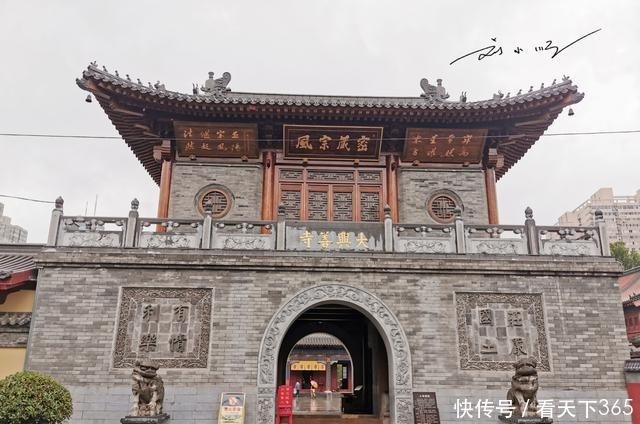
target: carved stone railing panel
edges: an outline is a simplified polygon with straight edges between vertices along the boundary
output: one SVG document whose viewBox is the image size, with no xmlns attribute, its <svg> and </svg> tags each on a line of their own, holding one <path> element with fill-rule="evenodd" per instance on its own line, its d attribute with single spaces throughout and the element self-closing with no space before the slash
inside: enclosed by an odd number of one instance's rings
<svg viewBox="0 0 640 424">
<path fill-rule="evenodd" d="M 143 248 L 191 248 L 195 249 L 200 248 L 202 236 L 202 221 L 194 220 L 178 220 L 151 218 L 142 218 L 140 224 L 138 233 L 136 246 Z M 150 231 L 145 229 L 159 227 L 165 230 L 164 232 Z"/>
<path fill-rule="evenodd" d="M 488 239 L 484 240 L 478 239 L 472 239 L 467 241 L 467 245 L 468 253 L 492 254 L 513 255 L 527 255 L 527 246 L 525 240 L 509 239 L 501 240 L 503 239 Z"/>
<path fill-rule="evenodd" d="M 599 230 L 595 227 L 571 227 L 567 228 L 559 227 L 538 227 L 541 247 L 541 254 L 545 255 L 562 256 L 598 256 L 602 255 Z"/>
<path fill-rule="evenodd" d="M 599 256 L 599 247 L 592 241 L 548 241 L 542 240 L 542 254 L 558 256 Z"/>
<path fill-rule="evenodd" d="M 260 234 L 222 234 L 218 233 L 214 239 L 212 247 L 213 249 L 236 250 L 275 250 L 275 236 L 271 234 L 262 235 Z"/>
<path fill-rule="evenodd" d="M 424 253 L 433 254 L 456 253 L 455 234 L 455 228 L 451 226 L 436 225 L 432 226 L 408 225 L 395 225 L 393 233 L 393 241 L 394 251 L 402 253 Z"/>
<path fill-rule="evenodd" d="M 225 221 L 214 223 L 212 230 L 212 239 L 211 248 L 215 249 L 234 250 L 275 250 L 276 246 L 276 241 L 274 229 L 275 223 L 266 221 L 246 222 Z"/>
<path fill-rule="evenodd" d="M 481 226 L 476 225 L 466 228 L 465 235 L 466 253 L 485 254 L 512 255 L 524 255 L 528 254 L 526 234 L 524 226 Z"/>
<path fill-rule="evenodd" d="M 72 247 L 122 247 L 122 233 L 118 232 L 92 231 L 90 232 L 76 231 L 65 232 L 61 235 L 61 239 L 58 245 Z"/>
<path fill-rule="evenodd" d="M 121 247 L 123 244 L 123 237 L 126 226 L 124 218 L 104 217 L 63 217 L 61 219 L 58 240 L 58 245 L 73 247 Z"/>
<path fill-rule="evenodd" d="M 199 248 L 199 236 L 196 234 L 174 233 L 141 233 L 139 240 L 138 247 L 145 248 Z"/>
</svg>

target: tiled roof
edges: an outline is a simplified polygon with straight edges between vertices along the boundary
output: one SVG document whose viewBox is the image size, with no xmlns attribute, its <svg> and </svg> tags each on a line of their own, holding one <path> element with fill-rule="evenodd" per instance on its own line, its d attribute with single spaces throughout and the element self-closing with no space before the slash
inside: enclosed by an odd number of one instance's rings
<svg viewBox="0 0 640 424">
<path fill-rule="evenodd" d="M 640 372 L 640 359 L 629 359 L 631 360 L 626 360 L 624 366 L 624 371 L 629 372 Z"/>
<path fill-rule="evenodd" d="M 640 301 L 640 268 L 636 268 L 631 270 L 626 271 L 618 280 L 619 287 L 621 294 L 622 301 L 624 305 L 629 305 L 636 302 Z"/>
<path fill-rule="evenodd" d="M 433 97 L 330 96 L 324 95 L 272 94 L 236 92 L 223 89 L 207 94 L 188 94 L 167 90 L 161 85 L 149 86 L 110 73 L 91 64 L 76 84 L 93 94 L 120 134 L 155 181 L 160 182 L 161 166 L 153 157 L 153 147 L 160 144 L 167 133 L 173 132 L 166 117 L 184 120 L 230 120 L 248 122 L 300 123 L 337 122 L 361 125 L 386 125 L 399 129 L 398 137 L 403 137 L 402 129 L 409 127 L 475 127 L 495 129 L 500 136 L 498 149 L 504 156 L 504 166 L 496 171 L 496 177 L 500 178 L 525 154 L 557 117 L 563 108 L 580 101 L 584 97 L 568 77 L 559 82 L 514 96 L 496 96 L 487 100 L 468 102 L 439 100 Z M 156 122 L 158 116 L 162 117 L 163 123 Z M 151 128 L 157 124 L 163 128 Z"/>
<path fill-rule="evenodd" d="M 11 291 L 19 290 L 35 283 L 37 276 L 37 271 L 33 256 L 26 255 L 0 254 L 0 303 L 4 302 L 4 296 Z"/>
<path fill-rule="evenodd" d="M 306 336 L 299 340 L 296 344 L 298 346 L 337 346 L 342 347 L 343 345 L 341 341 L 335 337 L 329 334 L 321 333 L 313 333 Z"/>
<path fill-rule="evenodd" d="M 552 85 L 518 95 L 471 102 L 467 102 L 435 100 L 423 97 L 395 97 L 320 95 L 255 93 L 226 91 L 216 94 L 190 94 L 177 92 L 138 83 L 112 74 L 100 69 L 96 66 L 91 65 L 83 73 L 83 79 L 77 81 L 80 86 L 84 88 L 84 81 L 91 79 L 105 82 L 128 89 L 132 91 L 160 98 L 191 103 L 218 104 L 246 104 L 292 106 L 323 106 L 346 107 L 420 109 L 443 110 L 473 110 L 495 108 L 502 106 L 515 105 L 559 95 L 577 92 L 577 88 L 568 78 Z"/>
<path fill-rule="evenodd" d="M 0 312 L 0 327 L 8 328 L 29 327 L 31 320 L 32 313 Z"/>
<path fill-rule="evenodd" d="M 35 269 L 35 265 L 34 260 L 32 256 L 22 255 L 8 255 L 0 254 L 0 280 L 8 278 L 14 273 Z"/>
</svg>

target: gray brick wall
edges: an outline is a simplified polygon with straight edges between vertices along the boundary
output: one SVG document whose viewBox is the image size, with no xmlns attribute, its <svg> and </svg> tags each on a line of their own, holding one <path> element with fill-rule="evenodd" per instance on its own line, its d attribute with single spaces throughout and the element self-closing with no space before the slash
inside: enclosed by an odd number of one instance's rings
<svg viewBox="0 0 640 424">
<path fill-rule="evenodd" d="M 487 256 L 437 256 L 362 254 L 331 255 L 287 252 L 226 252 L 196 251 L 137 251 L 77 249 L 57 249 L 41 255 L 36 312 L 33 319 L 27 367 L 49 373 L 73 390 L 75 413 L 72 423 L 112 423 L 129 410 L 129 370 L 111 367 L 120 287 L 205 287 L 213 289 L 212 332 L 208 369 L 161 369 L 167 390 L 166 411 L 173 416 L 172 423 L 214 423 L 220 391 L 245 391 L 248 395 L 248 424 L 254 423 L 258 351 L 267 324 L 279 307 L 301 289 L 318 284 L 339 283 L 366 289 L 383 300 L 403 325 L 411 349 L 414 390 L 437 392 L 443 424 L 459 423 L 452 408 L 456 398 L 501 400 L 509 385 L 511 372 L 459 370 L 454 293 L 462 291 L 543 293 L 552 371 L 540 373 L 541 395 L 566 399 L 625 398 L 623 363 L 628 356 L 625 327 L 616 280 L 618 265 L 610 259 L 521 257 L 517 260 Z M 631 422 L 625 417 L 599 417 L 588 420 L 583 417 L 576 422 Z"/>
<path fill-rule="evenodd" d="M 400 222 L 407 223 L 436 223 L 427 212 L 426 203 L 436 191 L 446 189 L 454 192 L 461 200 L 463 204 L 463 219 L 470 224 L 486 224 L 488 220 L 488 215 L 486 199 L 486 194 L 483 171 L 479 169 L 438 170 L 404 167 L 399 169 L 398 182 L 399 216 Z"/>
<path fill-rule="evenodd" d="M 169 212 L 169 217 L 180 218 L 196 218 L 200 217 L 195 207 L 195 198 L 200 189 L 211 184 L 219 184 L 225 186 L 233 195 L 232 210 L 223 218 L 227 220 L 237 220 L 241 219 L 254 220 L 260 220 L 261 214 L 262 172 L 262 166 L 257 164 L 225 164 L 191 163 L 178 162 L 174 164 L 172 176 Z"/>
</svg>

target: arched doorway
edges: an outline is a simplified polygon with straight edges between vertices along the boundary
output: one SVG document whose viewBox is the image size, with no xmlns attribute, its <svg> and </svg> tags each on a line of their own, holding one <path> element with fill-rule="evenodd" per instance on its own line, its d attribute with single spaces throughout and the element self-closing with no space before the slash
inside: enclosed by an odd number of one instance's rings
<svg viewBox="0 0 640 424">
<path fill-rule="evenodd" d="M 375 327 L 361 312 L 345 305 L 329 303 L 315 306 L 305 311 L 292 323 L 283 339 L 278 358 L 278 374 L 277 385 L 286 384 L 287 358 L 290 354 L 290 346 L 294 345 L 314 334 L 322 332 L 337 340 L 343 346 L 351 359 L 349 369 L 353 372 L 349 394 L 344 394 L 344 405 L 340 402 L 343 394 L 328 391 L 326 378 L 331 376 L 331 368 L 328 368 L 327 375 L 323 376 L 319 373 L 314 373 L 318 387 L 316 399 L 302 398 L 296 415 L 316 415 L 321 413 L 331 415 L 340 413 L 379 416 L 383 393 L 388 393 L 388 370 L 386 349 Z M 302 382 L 304 388 L 308 388 L 309 380 Z"/>
<path fill-rule="evenodd" d="M 411 361 L 407 339 L 396 317 L 382 301 L 367 291 L 347 285 L 332 284 L 312 287 L 299 292 L 283 305 L 272 318 L 267 327 L 261 344 L 258 361 L 258 378 L 257 423 L 262 424 L 272 424 L 275 416 L 275 393 L 277 385 L 285 382 L 286 356 L 285 366 L 281 366 L 282 359 L 281 350 L 288 353 L 295 343 L 315 326 L 314 331 L 318 331 L 317 324 L 298 321 L 308 310 L 312 313 L 322 310 L 323 305 L 339 306 L 362 316 L 363 320 L 359 320 L 360 325 L 367 324 L 367 329 L 359 330 L 361 350 L 371 347 L 368 339 L 374 340 L 377 336 L 387 358 L 387 379 L 391 422 L 399 424 L 413 424 Z M 366 359 L 366 355 L 355 355 L 350 347 L 351 343 L 348 334 L 340 337 L 337 330 L 335 336 L 345 343 L 356 363 L 355 357 Z M 366 378 L 364 374 L 357 378 L 354 371 L 354 385 L 359 377 L 366 384 Z M 373 381 L 369 381 L 369 394 L 373 397 Z M 367 347 L 362 341 L 366 331 Z M 373 408 L 375 403 L 372 399 L 369 403 Z M 354 370 L 361 367 L 354 364 Z"/>
</svg>

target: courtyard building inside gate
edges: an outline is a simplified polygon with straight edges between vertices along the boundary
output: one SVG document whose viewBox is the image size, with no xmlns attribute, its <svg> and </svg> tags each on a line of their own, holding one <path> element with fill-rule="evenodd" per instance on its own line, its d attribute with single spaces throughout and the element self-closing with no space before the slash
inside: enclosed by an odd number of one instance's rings
<svg viewBox="0 0 640 424">
<path fill-rule="evenodd" d="M 247 93 L 231 90 L 229 74 L 213 75 L 190 93 L 172 92 L 162 84 L 146 85 L 91 63 L 76 83 L 96 101 L 160 189 L 157 211 L 138 210 L 138 201 L 122 198 L 123 214 L 113 217 L 66 216 L 62 197 L 53 209 L 48 244 L 36 257 L 38 281 L 25 367 L 52 375 L 71 390 L 74 401 L 73 423 L 113 423 L 129 411 L 131 370 L 137 360 L 150 359 L 158 363 L 166 388 L 164 408 L 173 423 L 214 423 L 222 392 L 246 393 L 246 423 L 274 423 L 277 388 L 310 371 L 294 363 L 313 362 L 328 393 L 350 396 L 344 413 L 401 423 L 415 423 L 420 395 L 435 394 L 439 423 L 478 422 L 476 418 L 460 418 L 454 405 L 504 399 L 517 359 L 535 358 L 540 381 L 539 398 L 575 402 L 575 416 L 566 422 L 632 422 L 628 415 L 586 413 L 579 401 L 606 400 L 624 405 L 627 396 L 623 367 L 629 355 L 617 281 L 622 268 L 610 255 L 606 227 L 597 210 L 593 225 L 575 227 L 539 226 L 529 207 L 519 223 L 499 223 L 495 183 L 524 156 L 564 109 L 584 98 L 572 81 L 564 78 L 535 90 L 481 101 L 451 98 L 441 81 L 422 80 L 415 97 L 361 97 Z M 323 337 L 325 357 L 309 358 L 313 338 Z"/>
</svg>

